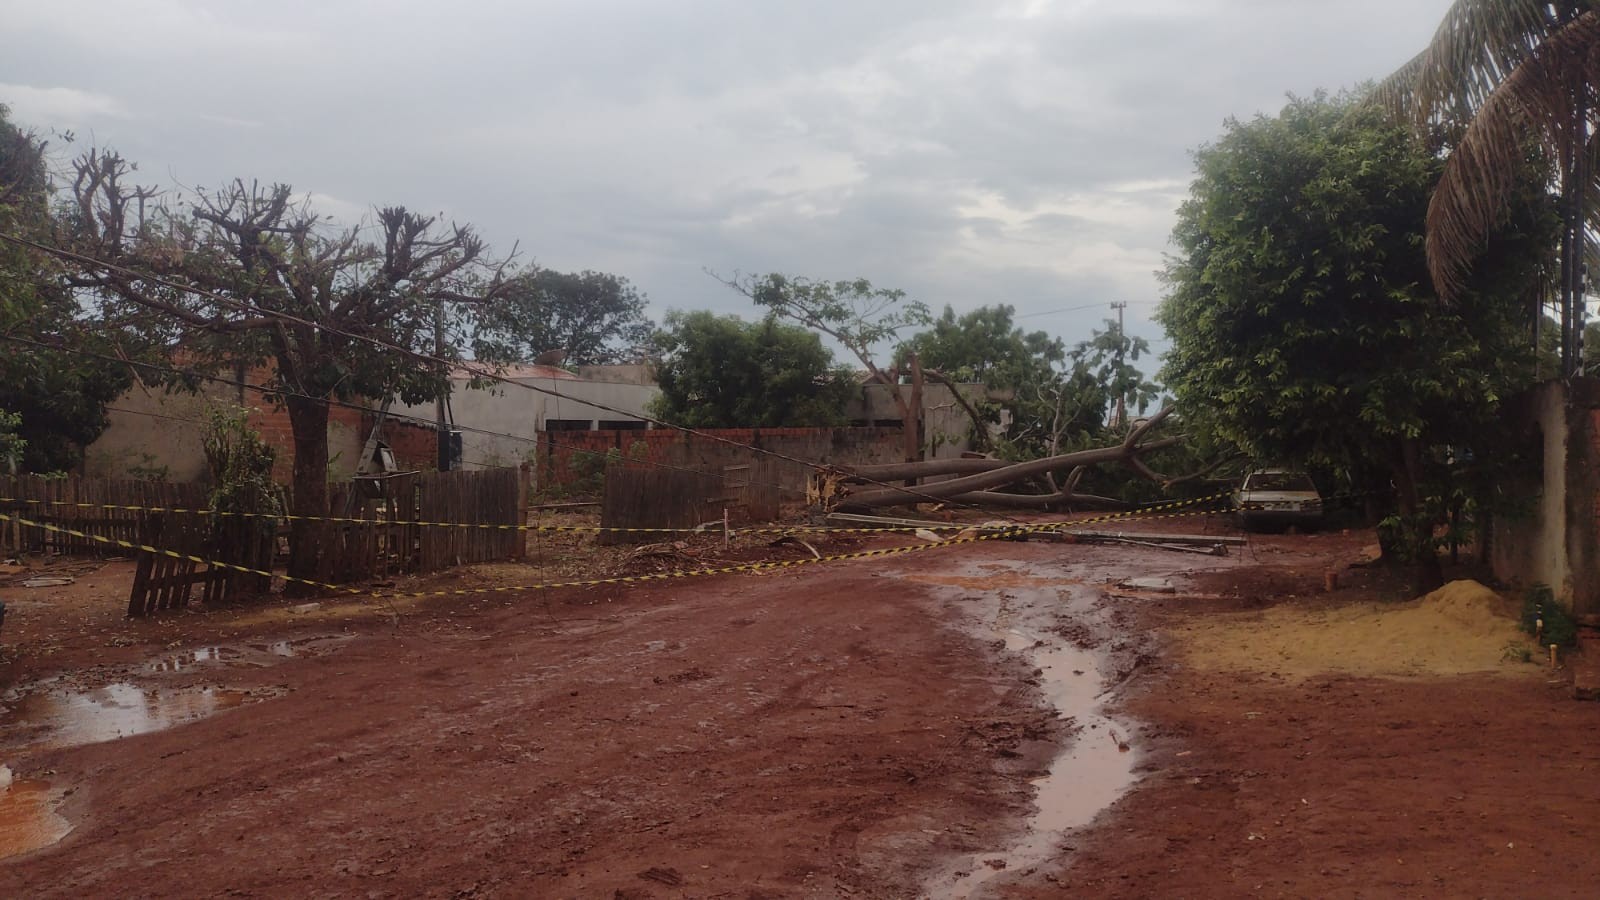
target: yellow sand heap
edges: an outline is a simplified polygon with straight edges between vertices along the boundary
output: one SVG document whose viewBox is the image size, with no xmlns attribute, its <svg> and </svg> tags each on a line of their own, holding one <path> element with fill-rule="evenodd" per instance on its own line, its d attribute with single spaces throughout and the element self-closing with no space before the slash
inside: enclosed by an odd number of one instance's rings
<svg viewBox="0 0 1600 900">
<path fill-rule="evenodd" d="M 1541 658 L 1527 637 L 1517 628 L 1515 605 L 1476 581 L 1461 579 L 1419 599 L 1401 604 L 1363 603 L 1313 607 L 1305 605 L 1278 606 L 1259 613 L 1218 616 L 1195 620 L 1178 634 L 1190 665 L 1211 670 L 1251 670 L 1302 678 L 1328 673 L 1397 677 L 1491 672 L 1530 673 L 1539 671 L 1522 660 L 1522 649 L 1535 661 Z"/>
</svg>

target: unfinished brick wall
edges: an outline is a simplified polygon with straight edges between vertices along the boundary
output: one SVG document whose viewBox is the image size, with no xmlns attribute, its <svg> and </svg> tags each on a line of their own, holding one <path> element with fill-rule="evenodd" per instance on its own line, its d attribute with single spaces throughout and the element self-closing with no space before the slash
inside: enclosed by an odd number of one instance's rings
<svg viewBox="0 0 1600 900">
<path fill-rule="evenodd" d="M 328 436 L 331 474 L 342 476 L 354 471 L 361 446 L 367 433 L 366 412 L 343 406 L 331 406 L 329 412 Z M 292 425 L 287 410 L 279 406 L 261 403 L 258 398 L 248 418 L 249 425 L 260 434 L 264 441 L 276 450 L 273 472 L 273 479 L 285 483 L 291 482 L 295 455 Z"/>
<path fill-rule="evenodd" d="M 584 456 L 602 456 L 613 450 L 644 465 L 659 464 L 720 473 L 724 467 L 746 465 L 761 459 L 774 461 L 777 482 L 790 493 L 803 493 L 811 466 L 776 459 L 756 451 L 670 429 L 638 430 L 562 431 L 541 433 L 535 481 L 540 490 L 570 486 L 582 478 L 586 470 Z M 896 462 L 902 459 L 903 447 L 900 428 L 763 428 L 706 430 L 705 434 L 805 461 L 823 464 L 854 465 Z"/>
<path fill-rule="evenodd" d="M 390 447 L 400 470 L 433 470 L 437 468 L 438 456 L 438 433 L 435 427 L 418 423 L 389 419 L 384 423 L 381 440 Z M 364 433 L 371 430 L 375 416 L 367 413 Z"/>
</svg>

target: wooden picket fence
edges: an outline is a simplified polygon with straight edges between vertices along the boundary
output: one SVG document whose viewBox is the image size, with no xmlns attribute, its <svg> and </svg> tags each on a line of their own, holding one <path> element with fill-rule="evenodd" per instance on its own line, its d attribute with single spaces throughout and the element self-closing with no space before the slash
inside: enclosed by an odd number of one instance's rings
<svg viewBox="0 0 1600 900">
<path fill-rule="evenodd" d="M 719 471 L 697 471 L 648 467 L 627 462 L 614 463 L 606 468 L 602 495 L 600 525 L 609 528 L 658 528 L 681 529 L 695 528 L 725 517 L 734 524 L 775 521 L 780 515 L 776 467 L 764 459 L 747 463 L 723 466 Z M 664 539 L 662 533 L 646 531 L 634 532 L 603 532 L 600 537 L 601 544 L 649 543 Z"/>
<path fill-rule="evenodd" d="M 139 543 L 165 550 L 171 553 L 139 552 L 128 608 L 129 617 L 144 617 L 159 611 L 187 607 L 194 589 L 199 586 L 203 602 L 211 606 L 236 596 L 260 595 L 270 590 L 270 577 L 259 573 L 272 570 L 276 543 L 275 524 L 263 520 L 231 517 L 218 520 L 208 516 L 149 513 L 143 519 Z M 211 560 L 224 565 L 205 564 L 196 560 Z"/>
<path fill-rule="evenodd" d="M 323 566 L 329 580 L 340 583 L 386 577 L 394 574 L 438 571 L 456 565 L 522 558 L 526 533 L 515 527 L 526 522 L 528 469 L 502 468 L 473 471 L 405 473 L 365 479 L 333 486 L 331 507 L 337 517 L 362 521 L 333 523 L 323 531 L 327 539 Z M 450 523 L 456 527 L 410 523 Z"/>
<path fill-rule="evenodd" d="M 152 508 L 206 509 L 209 505 L 209 487 L 200 484 L 129 480 L 0 476 L 0 513 L 108 539 L 139 542 L 145 525 L 142 510 Z M 0 520 L 0 551 L 12 555 L 27 553 L 55 553 L 104 556 L 130 555 L 131 551 L 111 544 L 9 520 Z"/>
<path fill-rule="evenodd" d="M 0 476 L 0 513 L 37 524 L 0 519 L 0 551 L 10 555 L 45 553 L 137 556 L 138 562 L 128 613 L 137 616 L 185 606 L 198 586 L 206 603 L 269 590 L 269 579 L 224 565 L 214 566 L 170 555 L 192 556 L 259 571 L 271 571 L 280 554 L 283 522 L 247 517 L 216 518 L 206 513 L 178 514 L 154 511 L 174 509 L 202 511 L 209 508 L 210 488 L 204 484 L 122 480 Z M 318 542 L 321 557 L 320 580 L 338 584 L 377 579 L 401 573 L 431 572 L 462 564 L 522 558 L 526 534 L 517 527 L 526 521 L 529 472 L 525 467 L 463 472 L 397 474 L 330 486 L 330 517 L 362 521 L 322 523 Z M 43 527 L 47 525 L 131 544 L 152 546 L 171 553 L 149 553 Z M 410 523 L 449 523 L 457 527 Z"/>
</svg>

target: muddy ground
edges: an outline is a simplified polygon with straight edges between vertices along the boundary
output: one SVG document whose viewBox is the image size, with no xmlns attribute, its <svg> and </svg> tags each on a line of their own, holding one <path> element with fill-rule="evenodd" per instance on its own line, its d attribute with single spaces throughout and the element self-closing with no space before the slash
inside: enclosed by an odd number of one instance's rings
<svg viewBox="0 0 1600 900">
<path fill-rule="evenodd" d="M 996 542 L 763 574 L 393 605 L 284 603 L 121 622 L 116 566 L 90 573 L 70 596 L 15 605 L 0 718 L 0 756 L 17 778 L 0 809 L 0 845 L 22 817 L 59 842 L 0 860 L 0 896 L 958 897 L 963 896 L 1590 896 L 1600 865 L 1589 849 L 1599 823 L 1600 706 L 1574 703 L 1559 673 L 1515 659 L 1471 675 L 1323 676 L 1222 668 L 1187 654 L 1185 636 L 1197 622 L 1250 634 L 1264 608 L 1403 599 L 1404 588 L 1376 568 L 1353 568 L 1372 538 L 1359 533 L 1256 538 L 1224 559 L 1135 547 Z M 531 573 L 490 566 L 445 576 L 453 584 L 510 583 Z M 1176 594 L 1118 587 L 1132 575 L 1169 580 Z M 1225 522 L 1171 524 L 1224 534 Z M 1335 594 L 1323 593 L 1327 571 L 1343 578 Z"/>
</svg>

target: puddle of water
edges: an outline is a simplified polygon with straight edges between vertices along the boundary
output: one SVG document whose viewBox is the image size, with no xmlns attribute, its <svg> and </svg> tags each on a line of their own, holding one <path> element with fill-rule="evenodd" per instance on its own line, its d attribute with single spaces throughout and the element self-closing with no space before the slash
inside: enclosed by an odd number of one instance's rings
<svg viewBox="0 0 1600 900">
<path fill-rule="evenodd" d="M 46 847 L 59 841 L 71 831 L 72 825 L 54 810 L 60 798 L 57 792 L 46 782 L 30 780 L 12 780 L 10 770 L 0 765 L 0 859 L 6 858 Z"/>
<path fill-rule="evenodd" d="M 1133 780 L 1131 748 L 1123 736 L 1127 731 L 1103 713 L 1096 699 L 1104 689 L 1104 678 L 1093 654 L 1069 645 L 1041 647 L 1025 651 L 1035 666 L 1042 670 L 1041 688 L 1054 706 L 1065 714 L 1074 716 L 1079 729 L 1070 748 L 1056 759 L 1047 775 L 1035 781 L 1039 811 L 1028 824 L 1030 832 L 1058 832 L 1087 825 L 1124 792 Z M 1016 640 L 1008 639 L 1009 649 L 1025 650 L 1016 644 L 1032 645 L 1037 637 L 1023 632 L 1013 632 Z"/>
<path fill-rule="evenodd" d="M 1039 672 L 1039 689 L 1061 716 L 1073 718 L 1077 729 L 1068 748 L 1054 759 L 1046 775 L 1032 781 L 1036 811 L 1026 822 L 1026 830 L 1018 842 L 1006 848 L 967 856 L 946 872 L 968 872 L 965 876 L 938 878 L 928 895 L 939 900 L 966 900 L 991 880 L 1050 861 L 1067 832 L 1087 826 L 1132 786 L 1137 755 L 1126 741 L 1128 729 L 1105 714 L 1100 698 L 1107 683 L 1096 655 L 1029 625 L 1047 623 L 1047 617 L 1068 606 L 1090 615 L 1090 607 L 1081 593 L 1062 590 L 1071 580 L 1023 575 L 1013 570 L 970 579 L 907 575 L 908 580 L 975 588 L 991 591 L 1007 586 L 1013 590 L 1001 596 L 990 627 L 1008 650 L 1022 655 Z M 999 869 L 989 864 L 992 860 L 1003 864 Z"/>
<path fill-rule="evenodd" d="M 34 749 L 58 748 L 91 744 L 164 729 L 203 718 L 265 695 L 211 687 L 174 690 L 150 689 L 126 682 L 80 692 L 53 691 L 30 694 L 5 704 L 6 710 L 0 717 L 0 746 Z"/>
<path fill-rule="evenodd" d="M 145 666 L 146 670 L 152 672 L 184 672 L 208 664 L 224 664 L 239 657 L 238 649 L 221 647 L 205 647 L 150 661 Z"/>
<path fill-rule="evenodd" d="M 912 574 L 900 576 L 905 580 L 919 583 L 981 591 L 1005 588 L 1058 588 L 1074 582 L 1062 577 L 1047 577 L 1027 575 L 1013 571 L 993 571 L 980 576 Z"/>
<path fill-rule="evenodd" d="M 152 660 L 144 665 L 145 671 L 155 673 L 178 673 L 205 667 L 263 667 L 277 664 L 288 658 L 317 656 L 332 652 L 348 639 L 344 636 L 332 635 L 276 641 L 205 647 L 189 650 Z"/>
</svg>

